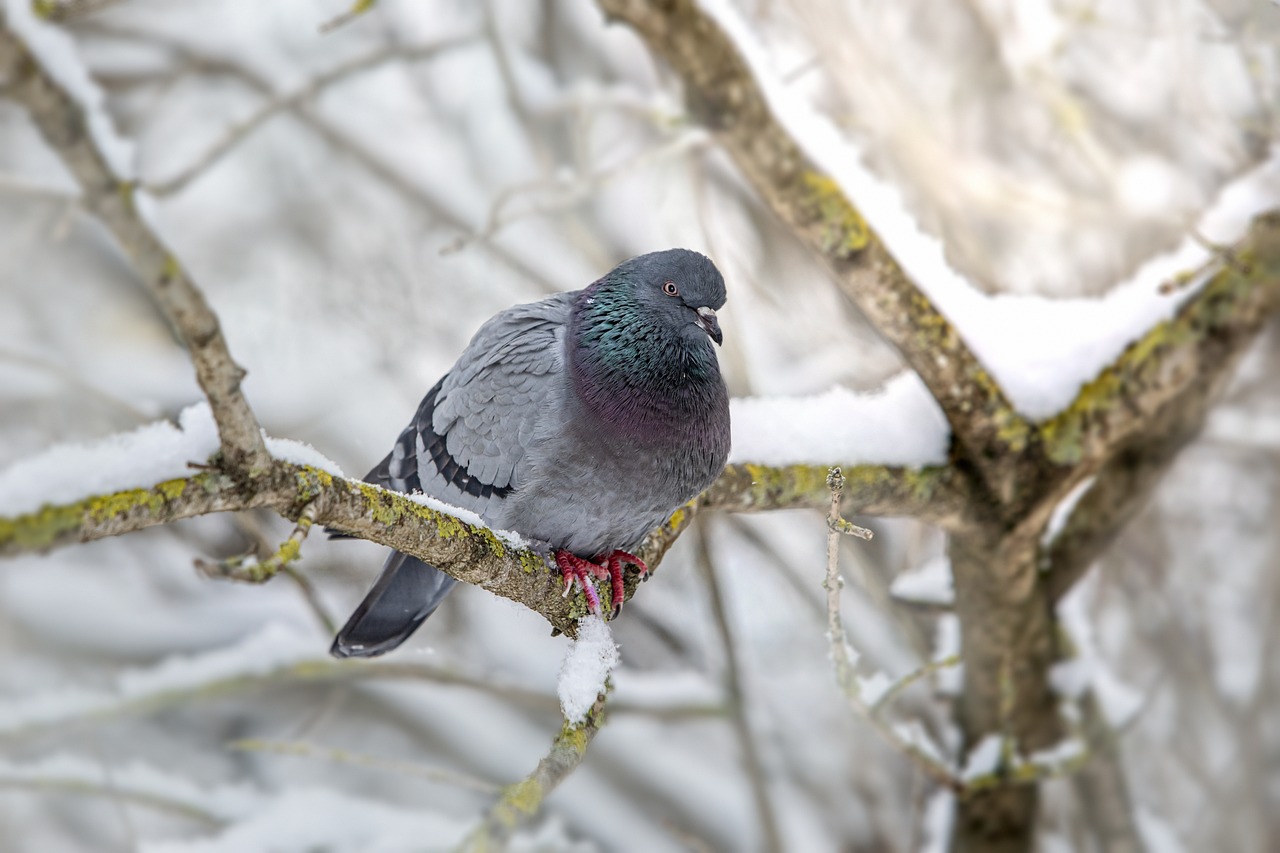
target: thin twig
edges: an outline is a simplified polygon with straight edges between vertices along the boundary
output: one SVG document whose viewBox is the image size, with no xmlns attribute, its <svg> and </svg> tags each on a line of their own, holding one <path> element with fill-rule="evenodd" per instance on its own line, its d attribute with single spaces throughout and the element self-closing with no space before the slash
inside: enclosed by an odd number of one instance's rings
<svg viewBox="0 0 1280 853">
<path fill-rule="evenodd" d="M 371 768 L 420 778 L 486 794 L 493 794 L 499 791 L 499 785 L 456 771 L 426 766 L 414 763 L 380 758 L 366 754 L 322 746 L 304 741 L 274 741 L 258 739 L 242 739 L 227 743 L 228 748 L 232 750 L 313 758 L 331 762 Z"/>
<path fill-rule="evenodd" d="M 707 584 L 714 619 L 725 657 L 724 683 L 730 706 L 732 722 L 746 768 L 760 831 L 760 842 L 765 850 L 780 851 L 784 849 L 771 796 L 769 792 L 766 772 L 747 713 L 748 702 L 741 676 L 741 664 L 711 552 L 706 522 L 700 525 L 698 539 L 698 561 Z"/>
<path fill-rule="evenodd" d="M 486 853 L 503 849 L 515 831 L 538 814 L 547 796 L 570 774 L 579 767 L 585 756 L 587 748 L 604 721 L 604 706 L 609 689 L 607 685 L 581 724 L 573 726 L 566 721 L 547 755 L 542 758 L 533 772 L 524 779 L 504 789 L 501 795 L 484 816 L 480 824 L 456 849 L 456 853 Z"/>
<path fill-rule="evenodd" d="M 155 195 L 163 197 L 180 191 L 272 118 L 284 112 L 290 111 L 315 98 L 326 89 L 357 74 L 394 61 L 422 61 L 436 57 L 453 49 L 475 43 L 475 36 L 463 36 L 425 45 L 383 47 L 320 74 L 293 92 L 273 98 L 246 119 L 232 126 L 224 135 L 181 171 L 166 180 L 146 184 L 145 188 Z"/>
<path fill-rule="evenodd" d="M 45 775 L 25 775 L 7 778 L 0 769 L 0 789 L 7 789 L 64 793 L 116 799 L 181 816 L 210 827 L 219 827 L 228 823 L 225 818 L 190 801 L 176 798 L 170 798 L 151 790 L 136 789 L 121 785 L 113 780 L 96 781 L 78 776 L 53 773 Z"/>
<path fill-rule="evenodd" d="M 923 771 L 940 783 L 954 790 L 959 790 L 963 787 L 951 768 L 909 741 L 872 711 L 863 697 L 855 667 L 855 654 L 848 642 L 840 612 L 840 596 L 843 585 L 839 572 L 839 555 L 840 533 L 829 522 L 826 575 L 823 585 L 827 592 L 827 621 L 831 655 L 836 670 L 837 682 L 854 712 L 869 723 L 891 746 L 914 761 Z M 827 480 L 830 493 L 828 519 L 831 523 L 840 518 L 840 503 L 845 481 L 839 468 L 831 468 Z"/>
<path fill-rule="evenodd" d="M 377 0 L 357 0 L 350 8 L 336 16 L 322 23 L 318 29 L 323 34 L 329 33 L 336 29 L 369 12 L 376 4 Z"/>
<path fill-rule="evenodd" d="M 196 568 L 209 577 L 259 584 L 267 582 L 287 566 L 300 558 L 302 544 L 313 525 L 318 507 L 316 502 L 312 501 L 303 508 L 290 535 L 268 559 L 261 561 L 253 553 L 211 562 L 198 558 L 194 561 Z"/>
</svg>

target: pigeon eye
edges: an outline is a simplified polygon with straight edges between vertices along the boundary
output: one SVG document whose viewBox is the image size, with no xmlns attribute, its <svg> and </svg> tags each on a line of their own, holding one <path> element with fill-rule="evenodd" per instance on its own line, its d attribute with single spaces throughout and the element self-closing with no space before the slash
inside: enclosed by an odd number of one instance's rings
<svg viewBox="0 0 1280 853">
<path fill-rule="evenodd" d="M 672 281 L 666 281 L 663 286 L 664 293 L 670 296 L 675 296 L 679 295 L 679 290 L 676 284 Z"/>
</svg>

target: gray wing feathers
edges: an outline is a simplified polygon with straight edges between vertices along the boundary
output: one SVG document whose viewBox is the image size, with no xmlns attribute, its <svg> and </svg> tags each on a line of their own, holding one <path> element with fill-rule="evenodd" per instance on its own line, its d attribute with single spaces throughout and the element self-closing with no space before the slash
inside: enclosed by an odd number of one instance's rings
<svg viewBox="0 0 1280 853">
<path fill-rule="evenodd" d="M 445 437 L 449 455 L 481 482 L 500 488 L 517 485 L 527 441 L 538 418 L 541 404 L 563 371 L 563 335 L 575 293 L 565 293 L 534 304 L 516 306 L 492 318 L 476 334 L 454 368 L 442 381 L 430 424 L 435 433 Z"/>
</svg>

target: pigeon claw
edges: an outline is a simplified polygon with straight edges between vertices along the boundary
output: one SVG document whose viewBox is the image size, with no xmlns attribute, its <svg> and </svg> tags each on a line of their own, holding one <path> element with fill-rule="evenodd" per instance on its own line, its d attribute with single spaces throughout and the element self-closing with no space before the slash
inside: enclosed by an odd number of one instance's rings
<svg viewBox="0 0 1280 853">
<path fill-rule="evenodd" d="M 589 611 L 603 619 L 603 613 L 599 596 L 591 580 L 593 576 L 609 576 L 608 570 L 603 566 L 584 559 L 566 550 L 557 550 L 554 556 L 565 583 L 565 587 L 562 596 L 567 596 L 576 581 L 582 589 L 587 601 Z"/>
<path fill-rule="evenodd" d="M 576 584 L 581 587 L 586 598 L 590 612 L 604 618 L 601 601 L 592 579 L 597 578 L 610 580 L 611 619 L 617 617 L 622 612 L 625 594 L 624 564 L 632 564 L 639 570 L 641 580 L 647 580 L 649 570 L 646 564 L 639 558 L 628 552 L 616 550 L 606 555 L 598 556 L 595 561 L 585 559 L 565 550 L 557 550 L 554 555 L 564 581 L 563 597 L 568 596 Z"/>
</svg>

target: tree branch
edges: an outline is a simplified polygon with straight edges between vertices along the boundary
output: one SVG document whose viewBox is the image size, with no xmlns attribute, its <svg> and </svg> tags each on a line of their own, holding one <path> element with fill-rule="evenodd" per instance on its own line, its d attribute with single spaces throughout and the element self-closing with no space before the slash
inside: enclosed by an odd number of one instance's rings
<svg viewBox="0 0 1280 853">
<path fill-rule="evenodd" d="M 1224 268 L 1170 320 L 1149 331 L 1087 386 L 1067 410 L 1042 426 L 1046 456 L 1073 473 L 1061 486 L 1068 489 L 1096 468 L 1096 480 L 1071 513 L 1063 529 L 1040 555 L 1041 566 L 1049 570 L 1048 592 L 1052 601 L 1060 599 L 1101 555 L 1128 522 L 1141 510 L 1171 461 L 1199 432 L 1211 405 L 1280 299 L 1280 213 L 1259 217 L 1234 252 L 1239 261 Z"/>
<path fill-rule="evenodd" d="M 1247 236 L 1232 250 L 1236 262 L 1226 265 L 1168 321 L 1159 324 L 1128 347 L 1120 357 L 1083 388 L 1069 407 L 1040 426 L 1045 457 L 1058 466 L 1100 463 L 1137 433 L 1149 430 L 1153 421 L 1176 415 L 1182 400 L 1195 398 L 1202 409 L 1245 348 L 1250 344 L 1280 300 L 1280 212 L 1257 216 Z"/>
<path fill-rule="evenodd" d="M 162 243 L 138 210 L 134 182 L 117 177 L 90 130 L 90 117 L 86 109 L 47 70 L 0 15 L 0 91 L 25 107 L 44 139 L 66 165 L 83 191 L 82 203 L 104 224 L 128 257 L 188 349 L 201 388 L 211 404 L 221 442 L 222 465 L 233 475 L 245 480 L 266 469 L 271 462 L 259 426 L 239 387 L 246 372 L 232 359 L 217 318 L 180 262 Z"/>
<path fill-rule="evenodd" d="M 694 0 L 598 0 L 606 15 L 630 24 L 656 56 L 662 56 L 683 81 L 689 111 L 707 125 L 769 207 L 829 268 L 844 292 L 922 378 L 944 411 L 963 453 L 1002 502 L 1009 502 L 1017 486 L 1016 463 L 1032 431 L 961 339 L 956 330 L 903 271 L 834 180 L 821 171 L 774 116 L 762 88 L 731 38 Z"/>
<path fill-rule="evenodd" d="M 474 36 L 465 36 L 422 45 L 383 47 L 319 74 L 291 93 L 272 98 L 246 119 L 231 127 L 223 136 L 180 172 L 165 180 L 147 184 L 145 189 L 161 197 L 181 191 L 192 181 L 221 159 L 255 131 L 277 115 L 293 110 L 318 96 L 327 88 L 360 73 L 394 61 L 416 62 L 430 59 L 456 48 L 475 42 Z"/>
<path fill-rule="evenodd" d="M 481 823 L 456 849 L 458 853 L 482 853 L 503 849 L 514 832 L 538 813 L 546 797 L 571 773 L 582 763 L 588 746 L 604 721 L 605 693 L 601 693 L 581 724 L 575 726 L 565 722 L 549 753 L 541 759 L 533 772 L 523 780 L 507 787 L 485 815 Z"/>
<path fill-rule="evenodd" d="M 0 517 L 0 557 L 96 540 L 211 513 L 268 508 L 293 521 L 303 519 L 412 554 L 456 578 L 521 603 L 544 616 L 555 629 L 574 635 L 576 620 L 587 612 L 580 596 L 562 598 L 559 573 L 550 571 L 542 550 L 512 547 L 487 528 L 473 526 L 404 495 L 306 466 L 275 460 L 250 483 L 241 482 L 218 470 L 207 470 L 151 487 L 89 497 L 73 503 L 46 507 L 14 518 Z M 657 530 L 641 553 L 651 567 L 656 567 L 674 541 L 702 509 L 749 511 L 821 506 L 826 497 L 821 468 L 806 466 L 776 468 L 754 465 L 732 465 L 710 489 Z M 963 496 L 956 491 L 951 468 L 899 469 L 864 466 L 851 469 L 850 504 L 857 511 L 875 514 L 939 516 L 963 512 Z M 626 595 L 634 594 L 637 578 L 629 574 Z"/>
</svg>

